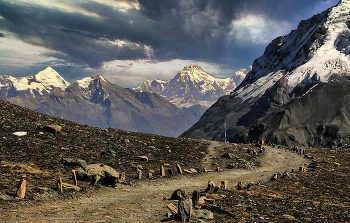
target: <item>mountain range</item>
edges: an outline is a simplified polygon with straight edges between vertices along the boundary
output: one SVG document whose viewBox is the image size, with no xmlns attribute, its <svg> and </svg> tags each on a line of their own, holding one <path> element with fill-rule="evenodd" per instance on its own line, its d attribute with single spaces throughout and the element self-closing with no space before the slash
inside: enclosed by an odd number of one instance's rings
<svg viewBox="0 0 350 223">
<path fill-rule="evenodd" d="M 348 97 L 350 62 L 349 56 L 350 52 L 350 0 L 342 0 L 337 5 L 326 10 L 307 20 L 301 21 L 297 29 L 286 35 L 276 38 L 267 46 L 263 55 L 254 61 L 252 69 L 241 83 L 231 94 L 222 97 L 206 111 L 200 120 L 192 127 L 181 135 L 181 137 L 210 139 L 215 140 L 224 140 L 224 118 L 227 124 L 227 134 L 232 142 L 251 142 L 262 139 L 269 142 L 279 144 L 307 146 L 333 146 L 340 143 L 348 143 L 346 139 L 350 134 L 348 130 L 350 125 L 349 116 Z"/>
<path fill-rule="evenodd" d="M 199 65 L 191 64 L 187 66 L 172 79 L 168 81 L 156 80 L 147 80 L 138 87 L 133 90 L 143 92 L 157 93 L 164 97 L 177 106 L 183 108 L 188 108 L 199 105 L 206 109 L 210 107 L 221 96 L 230 94 L 242 81 L 251 68 L 242 69 L 234 74 L 233 77 L 223 79 L 214 77 L 205 72 Z"/>
<path fill-rule="evenodd" d="M 63 79 L 53 68 L 49 67 L 44 70 L 32 76 L 17 78 L 6 75 L 0 76 L 0 97 L 15 104 L 30 108 L 45 114 L 74 121 L 92 126 L 106 128 L 111 127 L 125 130 L 156 134 L 168 136 L 178 136 L 198 120 L 190 113 L 177 107 L 164 98 L 156 94 L 145 92 L 137 92 L 130 89 L 126 89 L 111 83 L 101 76 L 90 76 L 70 84 Z"/>
</svg>

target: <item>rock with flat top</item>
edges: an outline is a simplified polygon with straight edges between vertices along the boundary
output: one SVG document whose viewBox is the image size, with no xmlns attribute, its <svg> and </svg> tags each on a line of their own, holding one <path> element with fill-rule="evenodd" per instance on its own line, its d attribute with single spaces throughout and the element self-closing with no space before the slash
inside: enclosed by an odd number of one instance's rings
<svg viewBox="0 0 350 223">
<path fill-rule="evenodd" d="M 117 171 L 110 167 L 106 165 L 102 164 L 92 164 L 88 165 L 84 168 L 80 168 L 76 171 L 77 179 L 80 180 L 85 180 L 89 181 L 94 184 L 98 183 L 96 182 L 101 182 L 102 185 L 115 185 L 118 181 L 119 177 L 119 173 Z"/>
</svg>

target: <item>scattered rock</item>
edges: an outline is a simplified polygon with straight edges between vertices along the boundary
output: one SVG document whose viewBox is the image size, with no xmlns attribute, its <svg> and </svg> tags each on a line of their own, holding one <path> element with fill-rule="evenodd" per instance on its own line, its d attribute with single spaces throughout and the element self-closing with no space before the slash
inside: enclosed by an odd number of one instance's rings
<svg viewBox="0 0 350 223">
<path fill-rule="evenodd" d="M 276 181 L 278 178 L 278 174 L 274 174 L 271 178 L 272 181 Z"/>
<path fill-rule="evenodd" d="M 18 132 L 14 132 L 13 134 L 17 136 L 23 136 L 27 135 L 27 132 L 20 131 Z"/>
<path fill-rule="evenodd" d="M 61 158 L 59 161 L 59 163 L 67 166 L 78 166 L 84 168 L 88 167 L 87 166 L 87 164 L 85 160 L 77 158 Z"/>
<path fill-rule="evenodd" d="M 115 157 L 116 156 L 116 152 L 114 150 L 108 149 L 110 150 L 102 151 L 101 154 L 104 155 Z"/>
<path fill-rule="evenodd" d="M 193 173 L 198 173 L 198 171 L 196 169 L 192 168 L 190 168 L 190 171 Z"/>
<path fill-rule="evenodd" d="M 9 200 L 12 200 L 13 198 L 11 196 L 3 194 L 0 194 L 0 200 L 7 200 L 5 201 Z"/>
<path fill-rule="evenodd" d="M 226 153 L 222 155 L 223 158 L 227 158 L 232 159 L 236 158 L 236 155 L 231 153 Z"/>
<path fill-rule="evenodd" d="M 210 211 L 205 209 L 200 209 L 202 210 L 195 210 L 192 212 L 192 216 L 196 218 L 201 218 L 205 219 L 210 220 L 214 219 L 213 212 Z"/>
<path fill-rule="evenodd" d="M 293 216 L 285 214 L 286 215 L 284 215 L 280 218 L 283 219 L 291 221 L 296 221 L 296 218 Z"/>
<path fill-rule="evenodd" d="M 146 156 L 141 156 L 140 159 L 142 161 L 148 162 L 149 160 L 150 159 Z"/>
</svg>

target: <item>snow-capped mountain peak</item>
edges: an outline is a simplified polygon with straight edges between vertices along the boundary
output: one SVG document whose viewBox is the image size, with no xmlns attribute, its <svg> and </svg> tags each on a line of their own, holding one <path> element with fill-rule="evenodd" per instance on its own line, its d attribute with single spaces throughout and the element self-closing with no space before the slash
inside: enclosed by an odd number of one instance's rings
<svg viewBox="0 0 350 223">
<path fill-rule="evenodd" d="M 8 75 L 4 75 L 0 76 L 0 87 L 1 95 L 6 96 L 14 96 L 22 92 L 27 92 L 35 97 L 40 97 L 47 94 L 52 91 L 55 87 L 64 90 L 69 86 L 69 83 L 62 78 L 52 67 L 48 67 L 40 72 L 34 75 L 23 77 L 13 77 Z"/>
<path fill-rule="evenodd" d="M 297 29 L 292 31 L 290 34 L 276 38 L 267 47 L 263 55 L 254 61 L 253 69 L 247 76 L 240 86 L 236 90 L 234 94 L 245 100 L 259 96 L 263 94 L 274 85 L 283 77 L 288 80 L 289 93 L 302 83 L 306 85 L 316 82 L 328 82 L 332 76 L 349 76 L 350 70 L 350 4 L 350 0 L 342 0 L 335 6 L 324 11 L 307 20 L 301 21 Z"/>
<path fill-rule="evenodd" d="M 187 76 L 193 81 L 198 82 L 196 83 L 203 81 L 215 81 L 215 78 L 207 73 L 203 71 L 201 67 L 192 63 L 191 65 L 185 66 L 183 70 L 178 74 L 181 76 Z"/>
<path fill-rule="evenodd" d="M 194 64 L 187 65 L 174 78 L 169 81 L 162 81 L 156 80 L 150 81 L 146 81 L 134 90 L 145 92 L 157 93 L 167 98 L 178 107 L 190 107 L 194 105 L 201 105 L 207 108 L 211 106 L 218 98 L 229 93 L 234 90 L 237 85 L 242 81 L 245 75 L 245 71 L 251 69 L 242 69 L 239 74 L 237 73 L 231 78 L 222 79 L 213 77 L 206 72 L 199 66 Z"/>
<path fill-rule="evenodd" d="M 35 75 L 33 75 L 33 79 L 37 82 L 39 82 L 43 84 L 43 85 L 50 86 L 50 85 L 53 86 L 61 88 L 63 90 L 65 90 L 69 85 L 69 83 L 62 78 L 53 68 L 49 67 L 47 67 L 47 68 Z"/>
<path fill-rule="evenodd" d="M 93 82 L 97 80 L 105 82 L 107 82 L 105 78 L 104 77 L 99 75 L 95 76 L 96 75 L 92 75 L 87 77 L 86 77 L 80 80 L 78 80 L 76 81 L 79 86 L 83 89 L 89 88 L 90 85 L 94 83 Z"/>
</svg>

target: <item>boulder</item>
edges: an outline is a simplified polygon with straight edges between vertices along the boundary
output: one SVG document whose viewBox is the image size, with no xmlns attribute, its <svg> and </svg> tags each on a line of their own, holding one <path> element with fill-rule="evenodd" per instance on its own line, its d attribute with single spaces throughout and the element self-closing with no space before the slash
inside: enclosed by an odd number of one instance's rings
<svg viewBox="0 0 350 223">
<path fill-rule="evenodd" d="M 80 180 L 86 180 L 91 182 L 91 184 L 95 184 L 100 181 L 102 185 L 115 185 L 118 181 L 119 177 L 119 173 L 117 171 L 110 167 L 106 165 L 102 164 L 92 164 L 88 165 L 84 168 L 80 168 L 76 171 L 77 179 Z"/>
<path fill-rule="evenodd" d="M 86 161 L 82 159 L 76 158 L 61 158 L 59 161 L 59 163 L 67 166 L 77 166 L 83 168 L 85 168 L 87 165 Z"/>
<path fill-rule="evenodd" d="M 43 127 L 39 127 L 36 129 L 52 133 L 60 132 L 62 129 L 62 127 L 58 125 L 46 125 Z"/>
<path fill-rule="evenodd" d="M 205 209 L 201 209 L 199 210 L 194 210 L 192 214 L 193 217 L 198 218 L 206 219 L 210 220 L 214 219 L 213 212 L 210 211 Z"/>
<path fill-rule="evenodd" d="M 171 199 L 177 200 L 186 199 L 187 197 L 186 193 L 182 189 L 178 189 L 174 191 L 171 197 Z"/>
<path fill-rule="evenodd" d="M 179 219 L 183 222 L 189 222 L 191 217 L 192 208 L 192 204 L 191 200 L 185 199 L 181 199 L 178 205 L 178 215 Z"/>
</svg>

